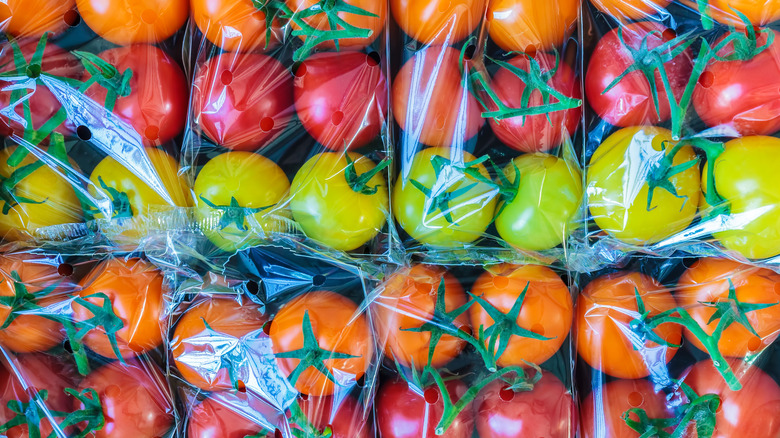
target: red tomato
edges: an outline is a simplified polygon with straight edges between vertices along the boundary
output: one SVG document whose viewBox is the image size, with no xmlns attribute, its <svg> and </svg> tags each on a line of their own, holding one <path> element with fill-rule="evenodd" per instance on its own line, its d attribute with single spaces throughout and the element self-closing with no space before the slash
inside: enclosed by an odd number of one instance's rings
<svg viewBox="0 0 780 438">
<path fill-rule="evenodd" d="M 304 396 L 299 402 L 300 408 L 313 427 L 320 431 L 324 431 L 327 427 L 331 428 L 333 438 L 366 438 L 373 437 L 371 423 L 367 417 L 368 413 L 353 396 L 348 396 L 339 401 L 332 396 L 317 397 L 311 396 Z"/>
<path fill-rule="evenodd" d="M 172 139 L 183 130 L 187 116 L 188 96 L 188 87 L 186 79 L 181 69 L 171 57 L 155 46 L 140 44 L 131 46 L 115 48 L 104 51 L 99 56 L 117 68 L 120 75 L 127 69 L 131 69 L 133 73 L 129 83 L 131 93 L 127 96 L 118 98 L 113 112 L 133 127 L 147 146 L 159 145 Z M 96 83 L 86 91 L 86 95 L 100 103 L 104 103 L 107 95 L 107 90 Z"/>
<path fill-rule="evenodd" d="M 451 45 L 463 39 L 474 31 L 484 16 L 486 0 L 391 0 L 392 12 L 396 22 L 407 35 L 426 45 Z"/>
<path fill-rule="evenodd" d="M 320 143 L 332 150 L 357 149 L 367 144 L 379 135 L 385 123 L 387 114 L 387 83 L 380 64 L 371 56 L 358 52 L 347 52 L 343 53 L 323 52 L 311 56 L 299 66 L 295 74 L 294 86 L 295 104 L 298 116 L 305 129 Z"/>
<path fill-rule="evenodd" d="M 576 29 L 581 4 L 580 0 L 560 0 L 553 2 L 534 0 L 490 0 L 486 17 L 490 38 L 504 50 L 532 54 L 537 51 L 547 51 L 561 46 L 564 42 Z"/>
<path fill-rule="evenodd" d="M 126 363 L 114 362 L 92 371 L 79 385 L 79 391 L 90 388 L 96 391 L 101 402 L 105 423 L 103 428 L 86 436 L 96 438 L 124 438 L 157 437 L 164 436 L 174 424 L 174 414 L 171 397 L 164 374 L 153 364 L 133 360 Z M 81 402 L 74 399 L 74 409 L 83 409 Z"/>
<path fill-rule="evenodd" d="M 526 437 L 563 438 L 573 438 L 577 429 L 575 405 L 571 394 L 556 376 L 546 372 L 530 391 L 514 391 L 508 388 L 508 384 L 502 380 L 494 381 L 481 390 L 474 402 L 476 421 L 476 429 L 480 438 L 522 438 Z"/>
<path fill-rule="evenodd" d="M 396 76 L 392 88 L 392 107 L 396 122 L 413 140 L 430 146 L 449 147 L 457 140 L 464 142 L 475 136 L 483 125 L 482 112 L 478 102 L 466 89 L 465 80 L 460 71 L 459 62 L 460 53 L 452 48 L 435 46 L 421 50 L 406 62 Z"/>
<path fill-rule="evenodd" d="M 167 39 L 183 26 L 188 16 L 189 9 L 188 0 L 76 0 L 79 12 L 85 23 L 100 36 L 109 41 L 119 45 L 127 45 L 137 43 L 154 43 Z M 163 80 L 159 84 L 170 85 L 167 81 Z"/>
<path fill-rule="evenodd" d="M 189 415 L 187 430 L 187 437 L 192 438 L 242 438 L 255 435 L 263 431 L 263 427 L 248 417 L 243 411 L 247 403 L 246 394 L 238 393 L 222 392 L 219 399 L 207 398 L 195 407 Z"/>
<path fill-rule="evenodd" d="M 579 124 L 582 112 L 581 106 L 567 110 L 523 117 L 517 117 L 501 120 L 489 119 L 490 126 L 498 138 L 506 145 L 522 152 L 536 152 L 549 150 L 560 145 L 564 139 L 574 135 Z M 512 108 L 521 108 L 522 96 L 525 89 L 525 82 L 507 69 L 501 68 L 492 79 L 492 87 L 502 103 Z M 558 65 L 557 70 L 549 82 L 552 87 L 566 96 L 577 99 L 581 98 L 580 85 L 573 70 L 562 60 Z M 555 56 L 539 52 L 534 58 L 544 72 L 549 72 L 556 67 Z M 528 72 L 530 61 L 526 56 L 517 56 L 508 61 L 514 66 Z M 540 91 L 534 90 L 531 95 L 527 107 L 535 107 L 543 105 L 544 101 Z M 499 109 L 491 104 L 490 111 Z M 557 99 L 553 98 L 549 103 L 557 103 Z"/>
<path fill-rule="evenodd" d="M 770 376 L 753 364 L 731 361 L 731 365 L 743 386 L 739 391 L 731 391 L 710 360 L 706 360 L 697 363 L 682 375 L 681 379 L 693 389 L 698 395 L 715 394 L 719 396 L 721 401 L 720 409 L 716 411 L 716 427 L 712 438 L 748 437 L 755 438 L 772 438 L 780 436 L 780 387 Z"/>
<path fill-rule="evenodd" d="M 444 412 L 444 402 L 439 388 L 435 385 L 426 388 L 421 395 L 402 380 L 397 380 L 381 385 L 376 398 L 375 412 L 379 433 L 382 438 L 470 438 L 474 427 L 474 415 L 472 409 L 468 406 L 460 412 L 450 427 L 441 435 L 436 435 L 435 430 Z M 459 380 L 448 380 L 445 385 L 450 398 L 455 402 L 465 395 L 468 389 L 467 385 Z"/>
<path fill-rule="evenodd" d="M 712 61 L 700 77 L 693 95 L 693 104 L 701 119 L 710 127 L 721 126 L 735 131 L 737 136 L 770 135 L 780 131 L 780 57 L 780 33 L 771 29 L 774 35 L 774 41 L 768 48 L 750 60 L 744 61 Z M 732 42 L 717 54 L 724 57 L 734 54 L 734 45 Z M 759 46 L 767 43 L 767 35 L 762 33 L 757 36 Z"/>
<path fill-rule="evenodd" d="M 62 356 L 53 356 L 42 354 L 23 354 L 15 357 L 14 366 L 19 376 L 5 367 L 0 367 L 0 424 L 5 424 L 17 415 L 8 408 L 8 403 L 12 401 L 27 403 L 32 399 L 30 392 L 47 390 L 48 395 L 44 405 L 51 411 L 58 411 L 68 413 L 72 412 L 71 403 L 71 397 L 64 392 L 66 388 L 76 388 L 80 377 L 74 364 Z M 24 424 L 9 429 L 2 435 L 11 438 L 26 438 L 30 436 L 28 425 Z M 44 417 L 40 422 L 40 436 L 47 437 L 53 430 L 48 419 Z M 56 421 L 60 422 L 65 419 L 54 417 Z"/>
<path fill-rule="evenodd" d="M 659 75 L 656 71 L 655 81 L 658 92 L 659 111 L 656 110 L 650 85 L 641 71 L 634 71 L 625 76 L 619 83 L 608 91 L 604 92 L 610 84 L 636 62 L 642 60 L 635 60 L 620 40 L 617 28 L 603 36 L 592 53 L 585 80 L 585 88 L 587 100 L 596 113 L 608 123 L 621 127 L 649 124 L 657 124 L 670 120 L 671 112 L 666 89 Z M 629 24 L 621 27 L 626 45 L 638 50 L 645 39 L 648 49 L 653 49 L 676 37 L 674 32 L 655 22 L 647 21 Z M 692 66 L 691 52 L 689 48 L 663 66 L 669 79 L 673 95 L 678 101 L 683 93 L 691 74 Z"/>
<path fill-rule="evenodd" d="M 204 34 L 208 40 L 226 50 L 231 52 L 242 51 L 242 52 L 273 47 L 280 37 L 280 27 L 272 26 L 271 38 L 267 40 L 267 26 L 265 13 L 256 8 L 251 0 L 190 0 L 193 21 Z"/>
<path fill-rule="evenodd" d="M 47 32 L 61 33 L 68 27 L 69 23 L 73 23 L 78 17 L 73 10 L 75 6 L 75 0 L 5 0 L 0 3 L 0 32 L 6 32 L 16 37 L 38 37 Z"/>
<path fill-rule="evenodd" d="M 370 30 L 371 34 L 365 38 L 344 38 L 338 40 L 340 48 L 350 48 L 359 49 L 370 45 L 381 33 L 385 26 L 387 11 L 387 5 L 386 1 L 366 0 L 341 0 L 337 2 L 329 2 L 343 8 L 357 8 L 374 15 L 372 16 L 342 11 L 337 14 L 338 18 L 343 21 L 349 26 Z M 318 13 L 303 19 L 308 25 L 320 30 L 330 30 L 334 28 L 334 23 L 338 24 L 335 28 L 344 29 L 343 23 L 339 23 L 334 19 L 329 19 L 325 13 Z M 324 9 L 322 0 L 286 0 L 287 5 L 293 12 L 299 12 L 308 9 Z M 314 47 L 327 49 L 335 47 L 334 41 L 330 40 Z M 296 30 L 300 29 L 293 19 L 292 28 Z M 304 41 L 308 37 L 300 36 Z"/>
<path fill-rule="evenodd" d="M 201 65 L 194 81 L 193 93 L 194 117 L 205 135 L 218 144 L 234 150 L 251 151 L 264 147 L 276 138 L 287 126 L 291 119 L 293 111 L 293 87 L 291 74 L 276 59 L 260 54 L 240 54 L 227 53 L 210 58 L 205 64 Z"/>
<path fill-rule="evenodd" d="M 636 438 L 641 435 L 629 427 L 621 417 L 630 409 L 637 408 L 644 409 L 650 418 L 675 418 L 671 407 L 667 405 L 664 393 L 655 391 L 652 383 L 646 380 L 615 380 L 593 390 L 585 399 L 581 406 L 580 415 L 581 434 L 583 438 L 600 438 L 604 437 L 617 438 Z M 635 413 L 630 417 L 634 420 L 639 420 Z"/>
</svg>

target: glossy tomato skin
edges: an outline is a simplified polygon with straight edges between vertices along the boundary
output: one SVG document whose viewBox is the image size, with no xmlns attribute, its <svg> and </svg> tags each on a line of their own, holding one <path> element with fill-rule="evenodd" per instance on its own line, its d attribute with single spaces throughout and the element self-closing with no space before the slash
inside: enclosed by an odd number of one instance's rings
<svg viewBox="0 0 780 438">
<path fill-rule="evenodd" d="M 0 424 L 4 424 L 12 419 L 16 414 L 8 408 L 8 403 L 12 401 L 27 403 L 31 399 L 30 394 L 24 387 L 33 388 L 38 391 L 45 390 L 49 393 L 44 405 L 51 411 L 71 412 L 71 397 L 64 392 L 66 388 L 76 388 L 80 379 L 75 364 L 63 357 L 34 353 L 32 354 L 23 354 L 16 356 L 14 365 L 20 374 L 17 375 L 4 366 L 0 368 Z M 6 430 L 5 435 L 9 438 L 26 438 L 30 436 L 28 425 L 20 425 Z M 41 436 L 48 436 L 54 431 L 48 419 L 44 417 L 39 424 Z"/>
<path fill-rule="evenodd" d="M 79 391 L 90 388 L 96 391 L 101 402 L 105 421 L 104 428 L 87 435 L 94 438 L 130 438 L 163 436 L 174 425 L 174 412 L 170 393 L 163 373 L 153 363 L 143 363 L 136 360 L 130 360 L 125 364 L 114 362 L 92 371 L 79 385 Z M 74 399 L 74 409 L 84 409 L 80 401 Z"/>
<path fill-rule="evenodd" d="M 175 365 L 183 378 L 191 384 L 206 391 L 230 390 L 234 388 L 228 368 L 221 368 L 215 372 L 210 369 L 193 367 L 188 364 L 187 355 L 212 353 L 215 361 L 221 360 L 212 342 L 223 342 L 225 338 L 238 342 L 245 342 L 244 337 L 255 336 L 261 331 L 267 319 L 264 315 L 260 306 L 248 300 L 226 296 L 212 296 L 199 299 L 189 306 L 178 321 L 171 340 L 171 350 Z M 220 337 L 219 341 L 212 337 Z"/>
<path fill-rule="evenodd" d="M 419 395 L 420 390 L 411 389 L 408 383 L 402 380 L 394 380 L 381 385 L 377 395 L 375 411 L 380 436 L 384 438 L 433 438 L 439 436 L 446 438 L 471 438 L 474 425 L 474 414 L 470 405 L 460 412 L 450 427 L 441 435 L 435 435 L 435 429 L 444 412 L 444 402 L 439 388 L 435 385 L 427 388 L 423 391 L 423 395 Z M 454 401 L 458 400 L 468 391 L 468 386 L 460 380 L 449 380 L 445 384 L 449 397 Z"/>
<path fill-rule="evenodd" d="M 243 52 L 273 48 L 281 37 L 281 30 L 277 21 L 273 23 L 269 39 L 265 14 L 253 6 L 252 0 L 191 0 L 192 16 L 194 22 L 209 41 L 227 51 L 232 52 Z"/>
<path fill-rule="evenodd" d="M 510 339 L 507 348 L 497 360 L 497 364 L 502 367 L 515 366 L 527 366 L 527 362 L 540 365 L 556 353 L 567 338 L 573 319 L 573 304 L 570 290 L 557 274 L 549 268 L 537 265 L 512 265 L 504 264 L 490 268 L 476 280 L 470 292 L 475 296 L 480 297 L 504 314 L 509 313 L 524 290 L 526 294 L 516 322 L 520 327 L 551 339 L 547 340 L 539 340 L 524 338 L 514 335 Z M 486 330 L 493 325 L 494 321 L 478 302 L 469 309 L 470 321 L 476 332 L 481 325 Z M 490 350 L 491 344 L 486 341 L 486 346 Z"/>
<path fill-rule="evenodd" d="M 258 54 L 225 53 L 211 58 L 199 68 L 194 81 L 193 90 L 194 117 L 205 135 L 218 144 L 227 148 L 240 151 L 253 151 L 268 145 L 287 127 L 293 114 L 293 83 L 291 73 L 278 61 L 266 55 Z"/>
<path fill-rule="evenodd" d="M 236 410 L 231 406 L 212 398 L 207 398 L 193 408 L 189 416 L 187 431 L 187 437 L 192 438 L 243 438 L 260 433 L 264 428 Z M 222 392 L 222 397 L 239 399 L 246 396 L 240 393 L 235 396 L 228 396 Z"/>
<path fill-rule="evenodd" d="M 387 83 L 380 64 L 369 55 L 359 52 L 321 52 L 313 55 L 305 60 L 295 72 L 294 89 L 295 105 L 298 117 L 306 130 L 321 144 L 331 150 L 352 150 L 364 146 L 377 137 L 386 123 L 387 111 Z"/>
<path fill-rule="evenodd" d="M 395 21 L 407 35 L 425 45 L 451 45 L 463 39 L 474 31 L 482 19 L 485 12 L 486 0 L 390 0 L 391 8 Z"/>
<path fill-rule="evenodd" d="M 581 357 L 592 367 L 612 376 L 627 379 L 635 379 L 645 377 L 652 373 L 666 372 L 665 364 L 669 362 L 677 352 L 677 348 L 646 341 L 643 347 L 635 348 L 625 331 L 630 331 L 630 324 L 637 316 L 637 308 L 636 293 L 638 292 L 651 316 L 676 308 L 677 304 L 670 292 L 653 278 L 637 272 L 619 272 L 604 275 L 590 282 L 579 297 L 575 319 L 575 327 L 577 350 Z M 682 338 L 682 326 L 664 322 L 653 331 L 668 343 L 679 346 Z M 670 377 L 659 375 L 661 379 Z"/>
<path fill-rule="evenodd" d="M 693 104 L 701 119 L 710 127 L 720 127 L 735 132 L 737 136 L 770 135 L 780 130 L 780 46 L 780 32 L 768 30 L 774 34 L 774 41 L 770 46 L 752 59 L 745 61 L 714 61 L 709 64 L 697 83 L 693 96 Z M 724 56 L 734 55 L 734 45 L 730 44 L 717 54 Z M 759 46 L 766 44 L 768 37 L 762 32 L 756 39 Z"/>
<path fill-rule="evenodd" d="M 155 46 L 144 44 L 137 44 L 108 50 L 98 54 L 101 58 L 116 67 L 121 75 L 127 68 L 133 71 L 129 84 L 131 91 L 129 95 L 117 99 L 113 112 L 133 127 L 139 135 L 146 146 L 156 146 L 170 141 L 182 131 L 186 122 L 189 96 L 187 81 L 181 69 L 171 57 Z M 88 97 L 102 104 L 106 101 L 107 89 L 95 83 L 85 92 Z M 89 77 L 90 73 L 85 73 L 84 81 Z"/>
<path fill-rule="evenodd" d="M 123 327 L 115 333 L 119 350 L 123 358 L 131 358 L 158 347 L 162 342 L 162 323 L 164 304 L 163 296 L 164 292 L 162 273 L 149 263 L 140 259 L 125 259 L 114 258 L 97 265 L 80 283 L 79 297 L 97 306 L 103 306 L 105 299 L 89 296 L 98 293 L 105 294 L 111 302 L 113 313 L 123 321 Z M 96 353 L 108 358 L 117 358 L 103 327 L 89 331 L 84 338 L 84 344 Z M 72 306 L 76 322 L 82 322 L 94 317 L 93 312 L 74 300 Z"/>
<path fill-rule="evenodd" d="M 759 336 L 752 334 L 749 329 L 738 323 L 732 324 L 724 330 L 717 349 L 726 357 L 742 357 L 760 352 L 776 339 L 780 330 L 780 295 L 780 275 L 768 269 L 760 269 L 726 259 L 703 258 L 694 263 L 680 278 L 675 296 L 681 306 L 685 307 L 706 333 L 711 335 L 718 324 L 718 319 L 708 324 L 716 309 L 701 303 L 726 302 L 729 294 L 730 280 L 735 289 L 737 300 L 743 303 L 766 304 L 774 304 L 774 306 L 750 312 L 746 312 L 745 316 Z M 703 344 L 687 329 L 685 335 L 686 339 L 700 349 L 705 351 Z"/>
<path fill-rule="evenodd" d="M 574 135 L 579 124 L 582 112 L 581 106 L 567 110 L 523 117 L 517 117 L 501 120 L 489 119 L 491 128 L 498 138 L 506 145 L 521 152 L 538 152 L 550 150 L 560 145 L 562 141 Z M 507 69 L 501 68 L 492 79 L 493 89 L 503 104 L 511 108 L 521 108 L 525 82 Z M 565 62 L 559 61 L 556 72 L 549 83 L 554 89 L 571 98 L 581 99 L 580 87 L 574 72 Z M 544 53 L 539 53 L 533 58 L 544 71 L 549 72 L 556 68 L 555 56 Z M 507 61 L 513 66 L 527 72 L 531 61 L 525 56 L 519 55 Z M 537 90 L 532 93 L 527 107 L 533 107 L 544 105 L 541 92 Z M 491 110 L 499 109 L 491 104 Z M 550 103 L 558 103 L 553 98 Z"/>
<path fill-rule="evenodd" d="M 758 2 L 751 0 L 708 0 L 706 4 L 707 6 L 707 13 L 718 22 L 729 26 L 733 26 L 739 29 L 744 29 L 745 25 L 741 17 L 734 12 L 735 10 L 745 15 L 753 26 L 764 26 L 780 19 L 780 1 L 776 0 L 763 0 Z M 682 4 L 688 7 L 698 8 L 697 2 L 693 0 L 681 0 Z"/>
<path fill-rule="evenodd" d="M 640 20 L 655 16 L 661 12 L 665 12 L 665 9 L 673 0 L 590 0 L 591 4 L 601 11 L 612 16 L 621 22 L 625 21 Z"/>
<path fill-rule="evenodd" d="M 339 39 L 339 49 L 355 50 L 367 47 L 380 36 L 385 25 L 387 14 L 387 2 L 371 0 L 344 0 L 342 5 L 361 9 L 373 16 L 343 12 L 338 13 L 338 17 L 349 25 L 362 29 L 370 30 L 371 34 L 365 38 L 347 38 Z M 325 14 L 319 13 L 303 19 L 308 25 L 321 30 L 328 30 L 333 27 Z M 287 6 L 294 12 L 312 8 L 316 6 L 321 6 L 320 0 L 286 0 Z M 335 43 L 330 40 L 317 45 L 316 49 L 335 49 Z M 292 29 L 297 30 L 301 29 L 293 20 Z M 299 36 L 305 42 L 306 36 Z"/>
<path fill-rule="evenodd" d="M 656 72 L 655 81 L 658 92 L 658 112 L 655 107 L 651 88 L 641 71 L 634 71 L 625 76 L 619 83 L 608 91 L 604 92 L 610 84 L 635 62 L 631 54 L 619 39 L 618 32 L 615 28 L 603 36 L 592 53 L 585 80 L 585 91 L 588 102 L 597 114 L 607 123 L 621 127 L 649 124 L 659 124 L 670 119 L 671 113 L 667 92 L 659 74 Z M 649 21 L 625 25 L 621 27 L 626 45 L 637 50 L 645 39 L 649 49 L 653 49 L 674 38 L 675 33 L 655 22 Z M 663 65 L 669 79 L 672 93 L 679 102 L 689 79 L 692 68 L 692 52 L 688 49 Z"/>
<path fill-rule="evenodd" d="M 434 46 L 419 51 L 405 63 L 395 77 L 392 87 L 392 107 L 395 120 L 404 131 L 406 136 L 413 136 L 408 143 L 419 142 L 430 146 L 449 147 L 456 142 L 463 143 L 476 135 L 484 124 L 479 103 L 465 88 L 459 65 L 459 52 L 453 48 Z"/>
<path fill-rule="evenodd" d="M 581 0 L 564 0 L 556 2 L 541 2 L 537 0 L 490 0 L 486 17 L 490 38 L 506 51 L 523 52 L 531 54 L 537 51 L 548 51 L 562 46 L 565 40 L 575 31 L 580 8 Z"/>
<path fill-rule="evenodd" d="M 603 437 L 618 438 L 636 438 L 640 435 L 628 426 L 622 418 L 625 412 L 633 408 L 639 408 L 645 410 L 650 418 L 675 418 L 672 408 L 667 405 L 664 392 L 656 392 L 651 382 L 646 380 L 615 380 L 593 390 L 583 401 L 580 411 L 580 430 L 583 438 L 599 438 Z M 630 417 L 636 421 L 638 418 L 635 414 Z"/>
<path fill-rule="evenodd" d="M 100 36 L 109 41 L 119 45 L 127 45 L 137 43 L 155 43 L 167 39 L 183 26 L 188 16 L 189 5 L 187 0 L 76 0 L 79 12 L 85 23 Z"/>
<path fill-rule="evenodd" d="M 445 311 L 450 312 L 466 303 L 467 297 L 461 285 L 456 278 L 442 268 L 428 265 L 416 265 L 395 273 L 388 278 L 381 295 L 376 298 L 371 307 L 375 332 L 379 342 L 384 344 L 385 355 L 407 367 L 414 366 L 420 370 L 429 364 L 435 368 L 443 367 L 465 348 L 466 340 L 444 334 L 435 347 L 432 360 L 428 362 L 431 332 L 410 332 L 409 328 L 422 327 L 433 315 L 440 285 L 443 280 L 445 288 Z M 470 330 L 468 315 L 464 312 L 454 320 L 458 329 Z"/>
<path fill-rule="evenodd" d="M 308 313 L 313 332 L 320 348 L 337 353 L 344 353 L 357 357 L 342 359 L 327 359 L 323 361 L 325 365 L 334 375 L 338 376 L 340 384 L 336 384 L 319 371 L 311 367 L 301 373 L 294 386 L 299 392 L 311 396 L 324 396 L 342 392 L 355 385 L 365 373 L 372 361 L 374 353 L 373 341 L 369 325 L 364 315 L 359 312 L 357 305 L 348 298 L 330 291 L 313 291 L 300 296 L 285 304 L 272 320 L 269 332 L 275 354 L 303 349 L 303 323 L 305 314 Z M 284 375 L 290 375 L 301 360 L 291 358 L 277 359 L 277 363 Z"/>
<path fill-rule="evenodd" d="M 354 397 L 348 396 L 339 401 L 333 396 L 316 397 L 312 395 L 298 400 L 301 410 L 314 427 L 319 431 L 323 431 L 330 426 L 333 438 L 369 438 L 374 436 L 370 422 L 366 416 L 366 411 Z"/>
<path fill-rule="evenodd" d="M 9 0 L 0 3 L 0 32 L 5 32 L 19 38 L 30 37 L 39 37 L 46 32 L 52 32 L 59 35 L 69 27 L 65 17 L 67 13 L 75 8 L 75 0 Z"/>
<path fill-rule="evenodd" d="M 730 361 L 731 368 L 737 370 L 736 374 L 743 386 L 741 390 L 735 392 L 729 388 L 710 360 L 706 360 L 697 363 L 684 373 L 681 379 L 698 394 L 714 394 L 719 396 L 721 401 L 720 409 L 716 413 L 716 423 L 713 438 L 725 438 L 739 436 L 762 438 L 770 438 L 780 435 L 780 386 L 766 373 L 754 364 L 750 365 L 737 361 Z"/>
<path fill-rule="evenodd" d="M 534 437 L 557 438 L 574 438 L 577 428 L 577 415 L 572 395 L 555 375 L 545 372 L 532 390 L 513 392 L 503 380 L 493 381 L 480 391 L 473 403 L 476 420 L 476 430 L 480 438 L 515 438 Z"/>
</svg>

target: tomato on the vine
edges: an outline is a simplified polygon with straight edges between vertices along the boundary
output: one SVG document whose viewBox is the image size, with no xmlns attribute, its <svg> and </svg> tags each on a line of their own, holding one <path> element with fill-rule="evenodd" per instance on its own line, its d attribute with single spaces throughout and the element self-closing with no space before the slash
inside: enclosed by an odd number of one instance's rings
<svg viewBox="0 0 780 438">
<path fill-rule="evenodd" d="M 281 27 L 278 19 L 272 19 L 270 28 L 268 27 L 269 19 L 265 11 L 256 7 L 252 0 L 190 0 L 193 21 L 209 41 L 227 51 L 232 52 L 245 52 L 270 48 L 276 45 L 281 38 Z"/>
<path fill-rule="evenodd" d="M 70 19 L 78 17 L 69 17 L 68 14 L 75 9 L 75 0 L 5 0 L 0 5 L 0 32 L 6 32 L 16 37 L 37 37 L 42 35 L 46 32 L 61 33 L 68 28 Z"/>
<path fill-rule="evenodd" d="M 155 43 L 167 39 L 182 27 L 188 18 L 189 4 L 188 0 L 75 0 L 81 17 L 87 25 L 99 35 L 110 42 L 120 45 L 127 45 L 137 43 Z M 162 86 L 171 86 L 167 82 L 161 81 Z"/>
<path fill-rule="evenodd" d="M 368 46 L 380 36 L 385 26 L 387 14 L 387 2 L 372 0 L 286 0 L 287 6 L 293 14 L 291 25 L 293 31 L 302 30 L 301 39 L 307 44 L 313 44 L 316 49 L 332 49 L 336 47 L 335 40 L 339 49 L 360 49 Z M 348 29 L 353 33 L 353 27 L 363 31 L 363 35 L 356 35 L 352 37 L 340 38 L 349 32 L 343 32 Z M 328 32 L 339 29 L 341 34 L 337 40 L 329 39 Z M 305 10 L 321 12 L 304 17 L 295 16 Z M 313 28 L 314 32 L 307 32 L 306 26 Z M 306 41 L 310 38 L 314 38 L 314 42 Z M 299 22 L 306 23 L 303 28 Z"/>
<path fill-rule="evenodd" d="M 485 12 L 486 0 L 391 0 L 391 7 L 393 16 L 396 22 L 407 35 L 425 45 L 452 45 L 465 38 L 475 30 L 481 21 Z"/>
<path fill-rule="evenodd" d="M 673 408 L 667 405 L 664 392 L 656 391 L 651 381 L 646 380 L 615 380 L 595 388 L 583 401 L 580 412 L 580 428 L 583 438 L 638 438 L 640 434 L 627 425 L 622 416 L 631 409 L 639 408 L 645 411 L 649 418 L 674 418 Z M 629 418 L 634 420 L 638 419 L 636 414 L 632 413 Z"/>
<path fill-rule="evenodd" d="M 620 21 L 641 20 L 665 12 L 665 9 L 673 0 L 590 0 L 593 5 L 599 10 L 610 15 Z"/>
<path fill-rule="evenodd" d="M 565 40 L 575 31 L 580 10 L 581 0 L 560 0 L 556 2 L 547 2 L 535 0 L 491 0 L 488 6 L 486 20 L 491 39 L 504 50 L 510 52 L 524 52 L 530 54 L 540 51 L 547 51 L 558 48 L 564 44 Z"/>
</svg>

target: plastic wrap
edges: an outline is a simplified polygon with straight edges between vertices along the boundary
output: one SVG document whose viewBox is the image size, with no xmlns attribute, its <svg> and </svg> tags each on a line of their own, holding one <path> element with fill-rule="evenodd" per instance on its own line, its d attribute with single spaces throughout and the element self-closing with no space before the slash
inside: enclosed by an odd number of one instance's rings
<svg viewBox="0 0 780 438">
<path fill-rule="evenodd" d="M 397 129 L 396 180 L 392 190 L 393 213 L 407 254 L 421 254 L 428 262 L 439 263 L 531 260 L 547 264 L 566 257 L 565 239 L 581 222 L 579 215 L 582 196 L 581 170 L 574 146 L 579 140 L 582 111 L 578 29 L 580 1 L 543 2 L 527 0 L 431 1 L 394 0 L 389 3 L 397 30 L 393 37 L 393 78 L 391 107 Z"/>
<path fill-rule="evenodd" d="M 780 9 L 774 1 L 630 1 L 592 0 L 587 7 L 585 65 L 586 120 L 588 125 L 583 160 L 589 220 L 573 240 L 573 252 L 585 254 L 580 269 L 598 268 L 600 262 L 615 263 L 631 251 L 666 257 L 679 250 L 697 256 L 717 256 L 724 253 L 735 260 L 760 262 L 766 266 L 775 266 L 780 247 L 777 199 L 775 192 L 777 173 L 771 170 L 780 148 L 776 135 L 780 128 L 780 116 L 777 103 L 780 43 L 773 22 L 780 17 Z"/>
<path fill-rule="evenodd" d="M 722 258 L 676 259 L 632 258 L 623 269 L 606 269 L 581 276 L 583 288 L 578 299 L 573 331 L 579 359 L 576 378 L 581 398 L 581 437 L 691 436 L 720 438 L 740 436 L 775 437 L 779 435 L 780 391 L 776 340 L 780 331 L 780 275 L 773 271 Z"/>
</svg>

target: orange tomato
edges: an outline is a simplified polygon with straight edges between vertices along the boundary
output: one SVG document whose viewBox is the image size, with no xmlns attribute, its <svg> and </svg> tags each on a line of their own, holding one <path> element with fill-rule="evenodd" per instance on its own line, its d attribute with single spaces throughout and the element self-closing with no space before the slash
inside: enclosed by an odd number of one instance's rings
<svg viewBox="0 0 780 438">
<path fill-rule="evenodd" d="M 591 3 L 599 10 L 614 17 L 619 21 L 641 20 L 657 14 L 665 9 L 670 4 L 672 0 L 591 0 Z"/>
<path fill-rule="evenodd" d="M 518 51 L 531 54 L 537 51 L 546 51 L 561 46 L 576 28 L 580 7 L 580 0 L 560 0 L 555 2 L 534 0 L 491 0 L 488 7 L 486 19 L 491 39 L 505 51 Z"/>
<path fill-rule="evenodd" d="M 71 12 L 75 6 L 75 0 L 5 0 L 0 3 L 0 32 L 6 32 L 16 37 L 39 37 L 46 32 L 60 33 L 67 29 L 69 21 L 78 18 Z"/>
<path fill-rule="evenodd" d="M 109 41 L 121 45 L 127 45 L 135 43 L 153 43 L 163 41 L 171 36 L 182 27 L 188 17 L 189 8 L 187 0 L 76 0 L 79 12 L 85 23 L 100 36 Z"/>
<path fill-rule="evenodd" d="M 359 8 L 376 16 L 367 16 L 353 13 L 339 12 L 338 17 L 349 25 L 362 29 L 369 29 L 371 33 L 367 38 L 351 38 L 339 39 L 339 47 L 360 49 L 369 45 L 380 35 L 385 26 L 387 11 L 387 2 L 374 0 L 342 0 L 343 5 Z M 324 12 L 302 19 L 309 25 L 320 30 L 330 30 L 332 25 Z M 294 13 L 324 3 L 322 0 L 287 0 L 287 5 Z M 335 44 L 331 40 L 317 45 L 318 48 L 334 48 Z M 292 28 L 299 31 L 300 26 L 293 21 Z M 342 25 L 336 28 L 343 28 Z M 300 37 L 305 40 L 305 36 Z"/>
<path fill-rule="evenodd" d="M 407 35 L 424 44 L 438 45 L 445 44 L 451 45 L 463 39 L 474 31 L 482 19 L 485 12 L 486 0 L 391 0 L 391 9 L 396 22 Z"/>
<path fill-rule="evenodd" d="M 281 36 L 279 26 L 272 26 L 271 38 L 267 39 L 267 26 L 265 13 L 256 8 L 250 0 L 191 0 L 192 16 L 194 22 L 208 40 L 227 51 L 234 52 L 243 52 L 273 47 Z"/>
<path fill-rule="evenodd" d="M 780 0 L 708 0 L 707 5 L 707 13 L 715 20 L 723 24 L 743 29 L 745 25 L 739 16 L 732 11 L 737 10 L 746 16 L 752 25 L 757 26 L 764 26 L 780 19 Z M 697 2 L 692 0 L 681 0 L 681 3 L 695 10 L 698 10 Z"/>
</svg>

